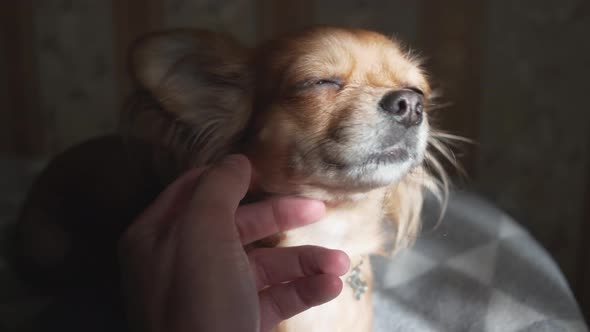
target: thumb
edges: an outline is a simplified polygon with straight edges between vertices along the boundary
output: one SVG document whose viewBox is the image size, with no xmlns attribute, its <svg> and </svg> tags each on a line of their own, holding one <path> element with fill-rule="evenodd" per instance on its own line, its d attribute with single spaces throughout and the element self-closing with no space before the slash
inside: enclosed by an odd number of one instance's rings
<svg viewBox="0 0 590 332">
<path fill-rule="evenodd" d="M 199 308 L 200 316 L 207 318 L 199 330 L 234 331 L 238 325 L 241 331 L 250 331 L 259 330 L 259 320 L 258 297 L 249 262 L 241 243 L 235 221 L 235 216 L 239 203 L 246 193 L 250 182 L 251 168 L 248 159 L 241 155 L 232 155 L 207 169 L 199 178 L 184 216 L 175 230 L 176 249 L 177 255 L 188 255 L 190 259 L 183 261 L 181 268 L 184 272 L 179 276 L 197 286 L 187 293 L 193 293 L 197 290 L 199 299 L 206 299 Z M 242 313 L 227 319 L 222 313 Z M 189 311 L 191 306 L 185 306 Z M 204 267 L 207 272 L 202 272 Z"/>
<path fill-rule="evenodd" d="M 235 211 L 247 192 L 250 184 L 251 170 L 250 162 L 245 156 L 236 154 L 237 155 L 230 155 L 208 169 L 199 177 L 192 199 L 193 203 L 200 206 L 203 203 L 216 209 L 221 209 Z"/>
<path fill-rule="evenodd" d="M 247 158 L 242 155 L 231 155 L 207 169 L 199 178 L 186 211 L 184 221 L 193 226 L 183 230 L 205 241 L 216 239 L 221 240 L 229 240 L 233 242 L 234 238 L 239 238 L 235 221 L 235 214 L 239 204 L 246 194 L 250 183 L 251 167 Z M 196 215 L 201 221 L 206 220 L 208 222 L 200 222 L 194 219 Z"/>
</svg>

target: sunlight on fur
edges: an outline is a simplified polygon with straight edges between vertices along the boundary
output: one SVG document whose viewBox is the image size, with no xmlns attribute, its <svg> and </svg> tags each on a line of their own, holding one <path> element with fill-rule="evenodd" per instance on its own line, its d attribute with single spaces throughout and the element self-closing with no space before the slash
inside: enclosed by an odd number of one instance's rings
<svg viewBox="0 0 590 332">
<path fill-rule="evenodd" d="M 425 190 L 431 192 L 440 202 L 442 220 L 449 190 L 449 181 L 440 157 L 458 166 L 449 145 L 464 139 L 433 129 L 428 120 L 430 112 L 440 106 L 433 103 L 434 95 L 420 66 L 418 57 L 393 39 L 371 31 L 329 27 L 317 27 L 264 43 L 253 49 L 245 48 L 228 36 L 197 30 L 175 30 L 157 33 L 141 38 L 131 52 L 131 69 L 138 88 L 130 98 L 122 118 L 122 131 L 128 136 L 147 140 L 159 151 L 171 152 L 175 159 L 173 163 L 154 154 L 155 162 L 161 164 L 160 175 L 167 181 L 187 168 L 211 163 L 230 153 L 242 153 L 248 156 L 258 177 L 251 194 L 265 197 L 276 195 L 296 195 L 324 200 L 329 208 L 325 219 L 311 226 L 285 233 L 278 245 L 283 246 L 310 244 L 337 247 L 345 251 L 357 262 L 366 255 L 396 252 L 412 244 L 420 232 L 420 218 Z M 338 300 L 295 317 L 280 326 L 278 331 L 327 331 L 337 326 L 343 331 L 369 331 L 371 325 L 370 296 L 356 302 L 346 289 Z M 342 318 L 345 312 L 368 312 L 363 319 Z M 369 265 L 363 272 L 369 283 L 371 278 Z"/>
</svg>

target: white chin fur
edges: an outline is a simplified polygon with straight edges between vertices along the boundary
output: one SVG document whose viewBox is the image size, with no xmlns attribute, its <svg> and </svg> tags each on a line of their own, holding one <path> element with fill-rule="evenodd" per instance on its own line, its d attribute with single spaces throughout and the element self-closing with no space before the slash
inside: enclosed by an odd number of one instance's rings
<svg viewBox="0 0 590 332">
<path fill-rule="evenodd" d="M 348 198 L 363 197 L 368 189 L 376 189 L 380 187 L 388 186 L 399 181 L 411 171 L 415 167 L 422 163 L 427 147 L 427 141 L 429 133 L 429 127 L 427 121 L 424 121 L 420 128 L 414 150 L 410 152 L 410 158 L 406 160 L 398 162 L 372 164 L 351 168 L 345 171 L 331 170 L 317 175 L 317 182 L 302 186 L 300 194 L 310 198 L 325 200 L 338 199 L 339 195 Z M 327 185 L 330 189 L 322 189 L 322 184 Z M 340 189 L 335 190 L 334 188 L 343 185 Z"/>
<path fill-rule="evenodd" d="M 376 186 L 385 186 L 398 181 L 407 174 L 414 167 L 422 163 L 426 151 L 429 132 L 429 126 L 425 118 L 425 120 L 420 127 L 414 153 L 411 153 L 412 157 L 406 161 L 383 164 L 376 165 L 372 165 L 362 168 L 351 170 L 348 175 L 352 178 L 356 179 L 360 182 L 365 183 L 370 183 Z"/>
<path fill-rule="evenodd" d="M 353 170 L 350 175 L 354 178 L 356 178 L 363 183 L 372 184 L 377 187 L 388 185 L 398 181 L 407 174 L 415 163 L 412 159 L 407 161 L 396 163 L 383 164 L 368 168 L 361 170 Z"/>
</svg>

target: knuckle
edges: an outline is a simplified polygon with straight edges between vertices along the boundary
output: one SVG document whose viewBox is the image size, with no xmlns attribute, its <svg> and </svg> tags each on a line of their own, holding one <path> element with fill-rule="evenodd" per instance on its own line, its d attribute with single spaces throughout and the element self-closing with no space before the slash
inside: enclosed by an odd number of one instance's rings
<svg viewBox="0 0 590 332">
<path fill-rule="evenodd" d="M 270 309 L 278 318 L 282 320 L 292 317 L 286 311 L 282 304 L 280 300 L 274 292 L 269 292 L 269 299 Z"/>
<path fill-rule="evenodd" d="M 270 286 L 271 281 L 271 277 L 266 268 L 266 266 L 262 259 L 265 249 L 258 249 L 251 252 L 248 257 L 249 257 L 251 268 L 256 276 L 257 284 L 262 287 Z"/>
</svg>

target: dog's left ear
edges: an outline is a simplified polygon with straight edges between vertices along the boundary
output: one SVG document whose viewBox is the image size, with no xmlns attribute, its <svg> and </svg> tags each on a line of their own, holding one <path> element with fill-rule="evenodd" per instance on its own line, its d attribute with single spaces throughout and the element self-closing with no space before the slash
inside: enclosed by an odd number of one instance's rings
<svg viewBox="0 0 590 332">
<path fill-rule="evenodd" d="M 248 50 L 230 37 L 223 34 L 200 30 L 178 29 L 147 35 L 136 42 L 130 52 L 131 75 L 135 80 L 138 90 L 130 100 L 123 125 L 135 135 L 163 144 L 177 155 L 190 156 L 190 160 L 183 161 L 193 166 L 211 163 L 230 152 L 237 139 L 246 126 L 251 112 L 250 74 L 248 70 Z"/>
</svg>

